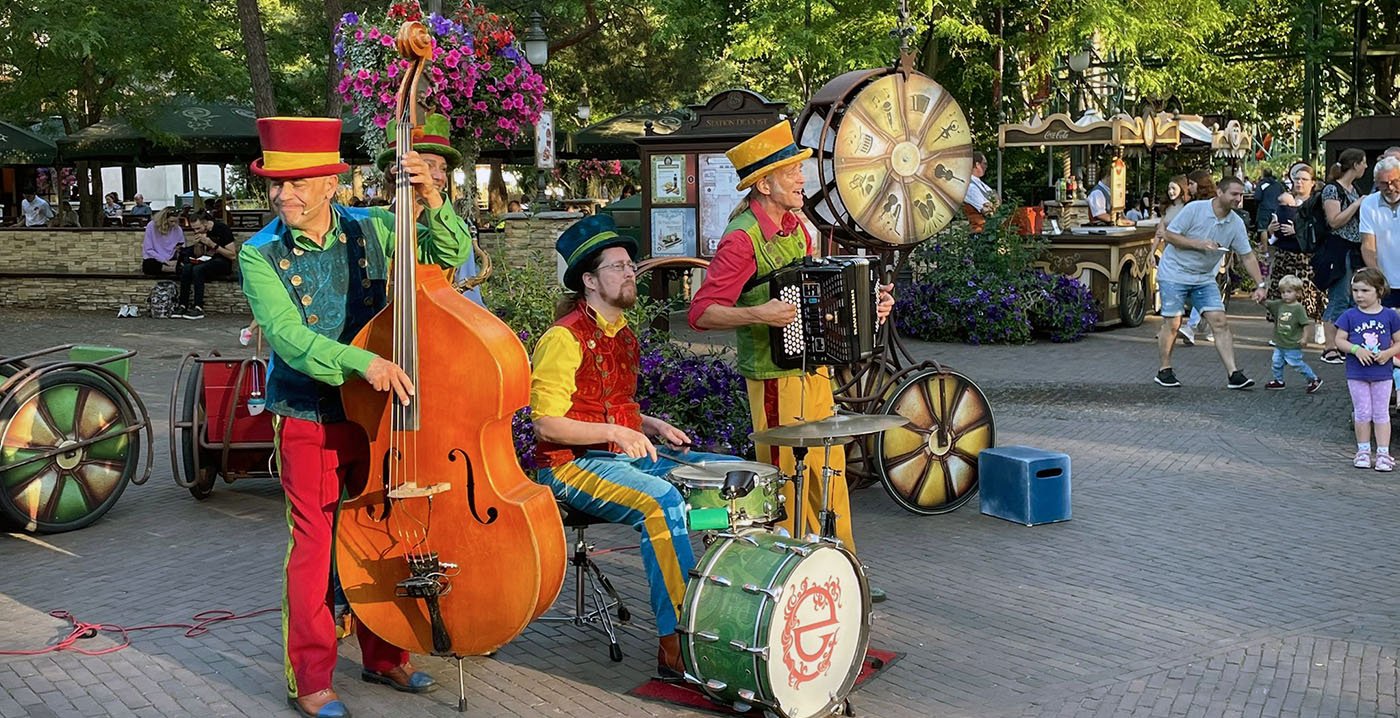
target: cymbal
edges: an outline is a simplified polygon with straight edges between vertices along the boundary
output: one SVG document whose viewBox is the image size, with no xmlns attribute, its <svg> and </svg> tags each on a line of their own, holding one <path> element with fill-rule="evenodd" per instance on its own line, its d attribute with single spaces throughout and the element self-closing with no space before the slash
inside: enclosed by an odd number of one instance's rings
<svg viewBox="0 0 1400 718">
<path fill-rule="evenodd" d="M 841 443 L 832 440 L 882 432 L 907 425 L 910 420 L 899 415 L 839 414 L 824 419 L 781 426 L 750 434 L 752 441 L 771 445 L 794 447 L 813 447 Z"/>
</svg>

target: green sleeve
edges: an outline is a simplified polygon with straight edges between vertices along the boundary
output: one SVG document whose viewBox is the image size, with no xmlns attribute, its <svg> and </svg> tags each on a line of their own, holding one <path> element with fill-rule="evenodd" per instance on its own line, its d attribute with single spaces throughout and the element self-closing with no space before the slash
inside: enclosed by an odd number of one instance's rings
<svg viewBox="0 0 1400 718">
<path fill-rule="evenodd" d="M 341 385 L 355 373 L 363 375 L 375 355 L 369 351 L 343 344 L 315 333 L 305 325 L 300 312 L 291 299 L 281 279 L 265 257 L 246 242 L 240 251 L 239 264 L 243 288 L 255 318 L 278 358 L 294 369 L 318 381 L 331 385 Z"/>
<path fill-rule="evenodd" d="M 1278 315 L 1278 309 L 1282 306 L 1283 302 L 1282 299 L 1270 299 L 1265 302 L 1266 309 L 1272 314 L 1276 316 Z"/>
<path fill-rule="evenodd" d="M 452 268 L 465 264 L 472 253 L 472 239 L 468 228 L 463 220 L 452 211 L 451 206 L 445 201 L 438 209 L 425 209 L 419 217 L 427 224 L 418 224 L 418 261 L 422 263 L 435 263 L 445 268 Z M 395 214 L 377 207 L 370 210 L 370 220 L 381 239 L 388 256 L 392 257 L 395 252 Z"/>
</svg>

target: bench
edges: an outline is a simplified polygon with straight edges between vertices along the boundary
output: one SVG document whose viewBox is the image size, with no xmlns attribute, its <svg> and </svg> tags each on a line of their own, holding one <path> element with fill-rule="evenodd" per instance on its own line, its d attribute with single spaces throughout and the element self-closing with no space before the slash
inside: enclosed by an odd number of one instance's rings
<svg viewBox="0 0 1400 718">
<path fill-rule="evenodd" d="M 175 281 L 175 275 L 149 276 L 139 273 L 104 272 L 100 273 L 0 272 L 0 297 L 4 297 L 3 306 L 21 308 L 48 309 L 56 307 L 92 311 L 111 311 L 124 304 L 134 304 L 145 313 L 147 296 L 156 281 L 167 280 Z M 234 275 L 206 282 L 204 311 L 209 314 L 250 314 L 238 277 Z"/>
</svg>

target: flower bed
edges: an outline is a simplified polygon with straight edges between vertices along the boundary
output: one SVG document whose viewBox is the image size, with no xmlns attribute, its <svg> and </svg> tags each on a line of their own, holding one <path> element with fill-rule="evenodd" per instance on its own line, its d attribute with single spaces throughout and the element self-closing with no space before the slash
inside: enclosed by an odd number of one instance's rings
<svg viewBox="0 0 1400 718">
<path fill-rule="evenodd" d="M 1076 341 L 1093 328 L 1097 315 L 1090 290 L 1075 279 L 1038 270 L 1033 265 L 1047 247 L 1041 238 L 1021 236 L 1006 222 L 1004 211 L 988 220 L 988 231 L 976 236 L 968 233 L 965 226 L 953 228 L 916 249 L 911 257 L 912 281 L 902 285 L 896 293 L 895 322 L 900 332 L 910 337 L 927 341 L 958 341 L 973 344 L 1022 344 L 1038 336 L 1057 342 Z"/>
</svg>

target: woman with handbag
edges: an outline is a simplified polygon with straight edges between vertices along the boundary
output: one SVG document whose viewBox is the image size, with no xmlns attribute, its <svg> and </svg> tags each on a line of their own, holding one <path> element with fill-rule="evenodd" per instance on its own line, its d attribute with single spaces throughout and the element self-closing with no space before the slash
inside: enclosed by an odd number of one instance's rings
<svg viewBox="0 0 1400 718">
<path fill-rule="evenodd" d="M 1326 242 L 1314 257 L 1313 264 L 1319 278 L 1327 277 L 1328 306 L 1323 316 L 1326 344 L 1321 358 L 1325 363 L 1340 364 L 1344 362 L 1343 353 L 1336 347 L 1336 319 L 1353 306 L 1348 278 L 1361 266 L 1359 224 L 1360 196 L 1353 183 L 1368 169 L 1364 150 L 1350 148 L 1341 152 L 1338 159 L 1340 174 L 1323 188 L 1321 196 L 1328 234 Z"/>
</svg>

